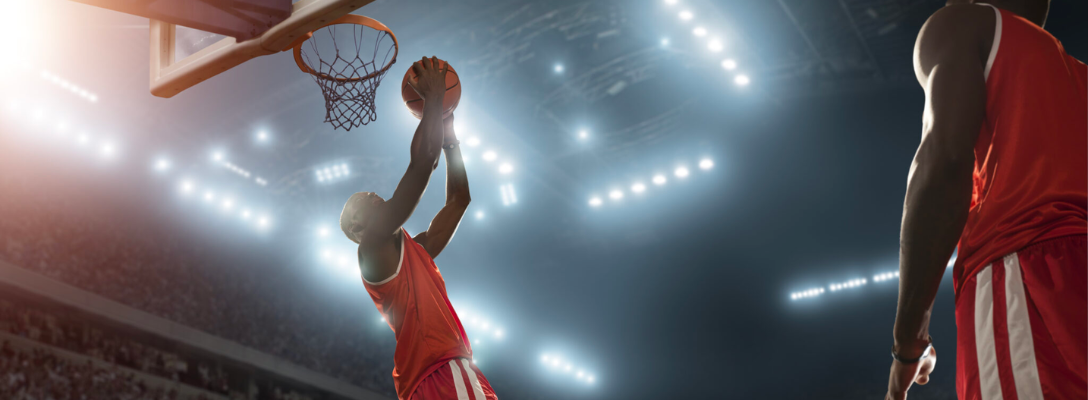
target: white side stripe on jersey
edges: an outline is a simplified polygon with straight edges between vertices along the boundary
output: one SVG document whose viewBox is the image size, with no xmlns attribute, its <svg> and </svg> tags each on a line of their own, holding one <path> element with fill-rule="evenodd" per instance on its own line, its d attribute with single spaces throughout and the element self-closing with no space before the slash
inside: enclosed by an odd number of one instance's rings
<svg viewBox="0 0 1088 400">
<path fill-rule="evenodd" d="M 474 369 L 471 368 L 470 361 L 467 359 L 461 359 L 463 365 L 467 375 L 469 376 L 469 380 L 473 390 L 475 400 L 487 400 L 483 391 L 477 375 Z"/>
<path fill-rule="evenodd" d="M 1027 308 L 1027 300 L 1025 294 L 1018 254 L 1014 252 L 1004 258 L 1007 317 L 1011 364 L 1018 400 L 1043 400 L 1043 395 L 1037 367 L 1031 328 Z"/>
<path fill-rule="evenodd" d="M 459 366 L 454 359 L 449 360 L 449 365 L 451 369 L 452 379 L 453 379 L 457 396 L 457 400 L 470 400 L 465 386 L 461 371 Z"/>
<path fill-rule="evenodd" d="M 992 272 L 992 266 L 988 266 L 976 275 L 976 280 L 974 312 L 976 353 L 978 361 L 981 400 L 1002 400 L 1001 384 L 998 372 L 993 323 L 993 295 Z"/>
</svg>

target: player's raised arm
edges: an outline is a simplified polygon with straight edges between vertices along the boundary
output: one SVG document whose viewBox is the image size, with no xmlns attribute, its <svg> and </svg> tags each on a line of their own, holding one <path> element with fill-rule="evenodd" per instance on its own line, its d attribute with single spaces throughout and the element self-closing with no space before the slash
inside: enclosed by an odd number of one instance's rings
<svg viewBox="0 0 1088 400">
<path fill-rule="evenodd" d="M 930 346 L 928 331 L 930 313 L 943 273 L 966 223 L 972 194 L 973 148 L 985 117 L 986 91 L 984 71 L 989 49 L 987 36 L 994 32 L 994 12 L 986 6 L 959 5 L 945 7 L 934 14 L 921 29 L 915 51 L 915 67 L 917 76 L 926 93 L 922 139 L 909 172 L 901 230 L 900 271 L 900 289 L 897 314 L 893 332 L 893 352 L 899 361 L 893 361 L 888 394 L 889 399 L 904 399 L 911 383 L 925 384 L 935 362 L 935 355 L 918 362 Z"/>
<path fill-rule="evenodd" d="M 453 127 L 454 118 L 451 114 L 444 122 L 444 136 L 443 147 L 446 158 L 447 173 L 446 192 L 446 202 L 444 206 L 432 221 L 427 231 L 420 234 L 414 239 L 426 249 L 429 255 L 434 259 L 443 250 L 452 238 L 471 201 L 467 175 L 460 150 L 458 141 Z"/>
<path fill-rule="evenodd" d="M 414 135 L 411 146 L 411 159 L 407 170 L 390 199 L 376 212 L 368 225 L 360 242 L 364 247 L 383 242 L 399 231 L 402 225 L 408 220 L 418 203 L 436 166 L 442 150 L 443 132 L 442 120 L 443 108 L 443 98 L 446 90 L 445 81 L 446 67 L 440 67 L 438 58 L 424 58 L 412 66 L 416 74 L 415 79 L 409 79 L 409 84 L 425 101 L 421 120 Z"/>
</svg>

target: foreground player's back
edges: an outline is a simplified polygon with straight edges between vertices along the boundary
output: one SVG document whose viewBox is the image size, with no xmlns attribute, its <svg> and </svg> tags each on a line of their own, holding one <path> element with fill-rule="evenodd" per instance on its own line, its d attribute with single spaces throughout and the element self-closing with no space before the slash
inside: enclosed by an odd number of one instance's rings
<svg viewBox="0 0 1088 400">
<path fill-rule="evenodd" d="M 1059 41 L 1038 25 L 1009 11 L 992 8 L 995 20 L 994 38 L 985 70 L 986 88 L 986 116 L 975 146 L 975 171 L 971 210 L 960 242 L 957 275 L 968 276 L 981 265 L 1033 243 L 1060 236 L 1086 233 L 1086 194 L 1088 190 L 1087 121 L 1086 78 L 1088 67 L 1067 54 Z"/>
</svg>

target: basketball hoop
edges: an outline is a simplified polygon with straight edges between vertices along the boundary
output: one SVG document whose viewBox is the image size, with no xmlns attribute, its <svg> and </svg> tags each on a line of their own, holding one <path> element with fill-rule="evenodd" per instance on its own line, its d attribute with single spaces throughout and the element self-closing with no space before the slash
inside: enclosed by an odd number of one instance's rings
<svg viewBox="0 0 1088 400">
<path fill-rule="evenodd" d="M 392 31 L 382 23 L 365 16 L 347 14 L 297 39 L 292 45 L 295 61 L 302 71 L 311 75 L 319 86 L 325 99 L 326 121 L 335 127 L 349 131 L 353 128 L 376 120 L 374 107 L 376 90 L 385 74 L 396 60 L 399 45 Z"/>
</svg>

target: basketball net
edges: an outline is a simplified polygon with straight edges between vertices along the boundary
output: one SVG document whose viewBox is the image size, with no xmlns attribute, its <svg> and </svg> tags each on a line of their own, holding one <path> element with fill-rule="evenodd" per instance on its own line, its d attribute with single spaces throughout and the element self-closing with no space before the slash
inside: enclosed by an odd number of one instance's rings
<svg viewBox="0 0 1088 400">
<path fill-rule="evenodd" d="M 295 46 L 295 59 L 303 71 L 309 73 L 321 89 L 325 101 L 326 113 L 325 121 L 337 129 L 342 128 L 347 131 L 376 120 L 375 93 L 385 74 L 396 60 L 398 45 L 392 32 L 379 22 L 362 16 L 349 14 L 311 33 L 309 39 L 304 39 Z"/>
</svg>

